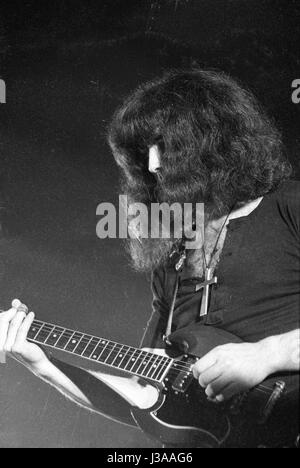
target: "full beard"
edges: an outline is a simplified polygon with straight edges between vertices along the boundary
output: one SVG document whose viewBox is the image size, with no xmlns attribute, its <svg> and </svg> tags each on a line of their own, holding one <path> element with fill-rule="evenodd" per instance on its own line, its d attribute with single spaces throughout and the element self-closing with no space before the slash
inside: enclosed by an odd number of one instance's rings
<svg viewBox="0 0 300 468">
<path fill-rule="evenodd" d="M 198 203 L 204 203 L 205 207 L 205 227 L 213 219 L 217 219 L 228 212 L 228 207 L 221 202 L 215 203 L 204 196 L 205 190 L 199 190 L 199 184 L 195 184 L 189 177 L 191 183 L 187 183 L 186 177 L 178 177 L 176 181 L 167 181 L 158 173 L 156 186 L 154 190 L 156 203 L 167 202 L 170 206 L 174 203 L 179 203 L 183 211 L 184 203 L 192 203 L 194 207 Z M 149 238 L 132 237 L 126 241 L 126 249 L 131 257 L 133 268 L 140 272 L 150 272 L 161 266 L 166 266 L 169 262 L 171 253 L 180 241 L 174 237 L 171 225 L 171 233 L 170 238 Z M 193 271 L 193 259 L 202 257 L 199 254 L 195 256 L 193 251 L 188 251 L 187 266 Z"/>
<path fill-rule="evenodd" d="M 126 241 L 126 247 L 130 255 L 133 267 L 136 271 L 143 272 L 150 272 L 162 265 L 166 265 L 168 261 L 170 253 L 174 244 L 174 241 L 167 239 L 153 239 L 149 238 L 147 239 L 130 239 Z"/>
</svg>

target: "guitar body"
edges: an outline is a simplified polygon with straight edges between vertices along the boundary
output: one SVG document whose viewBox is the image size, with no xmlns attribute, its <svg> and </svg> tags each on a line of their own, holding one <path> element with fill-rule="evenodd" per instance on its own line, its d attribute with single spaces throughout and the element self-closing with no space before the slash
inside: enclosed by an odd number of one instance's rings
<svg viewBox="0 0 300 468">
<path fill-rule="evenodd" d="M 149 410 L 132 409 L 132 414 L 137 424 L 146 434 L 165 445 L 171 447 L 207 447 L 218 448 L 228 437 L 231 430 L 231 424 L 229 419 L 222 409 L 213 403 L 208 403 L 196 380 L 190 387 L 189 392 L 183 394 L 170 390 L 162 391 L 158 402 Z"/>
<path fill-rule="evenodd" d="M 176 394 L 174 390 L 170 389 L 161 392 L 159 400 L 150 410 L 132 409 L 132 414 L 137 424 L 147 435 L 168 447 L 182 447 L 220 448 L 224 447 L 255 448 L 260 446 L 273 448 L 287 446 L 293 446 L 299 433 L 298 389 L 288 395 L 282 397 L 284 401 L 278 402 L 274 412 L 267 421 L 262 422 L 254 402 L 245 409 L 241 408 L 237 413 L 231 410 L 229 405 L 217 405 L 208 401 L 203 392 L 196 381 L 190 387 L 188 392 L 184 394 Z M 266 405 L 271 394 L 273 386 L 269 385 L 268 392 L 261 397 Z M 265 406 L 260 401 L 260 407 Z"/>
<path fill-rule="evenodd" d="M 170 447 L 193 447 L 210 448 L 233 447 L 253 448 L 261 446 L 275 447 L 280 446 L 292 446 L 296 439 L 299 432 L 299 373 L 271 377 L 261 385 L 247 394 L 241 395 L 227 403 L 217 404 L 208 401 L 204 391 L 194 379 L 181 385 L 180 377 L 167 375 L 160 393 L 159 399 L 150 410 L 132 409 L 132 414 L 139 427 L 151 437 Z M 227 343 L 240 342 L 238 338 L 224 331 L 210 327 L 199 326 L 177 332 L 171 337 L 171 341 L 178 349 L 182 348 L 186 351 L 192 350 L 199 358 L 217 346 Z M 182 363 L 192 363 L 196 361 L 195 356 L 189 354 L 184 357 Z"/>
</svg>

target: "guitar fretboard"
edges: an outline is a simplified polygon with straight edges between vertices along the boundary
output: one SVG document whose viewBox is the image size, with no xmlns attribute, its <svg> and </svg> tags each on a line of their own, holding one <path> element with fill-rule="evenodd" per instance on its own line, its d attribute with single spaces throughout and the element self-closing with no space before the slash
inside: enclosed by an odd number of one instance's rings
<svg viewBox="0 0 300 468">
<path fill-rule="evenodd" d="M 174 361 L 167 357 L 144 351 L 140 349 L 132 347 L 101 338 L 64 328 L 48 323 L 35 320 L 32 325 L 28 334 L 29 341 L 67 352 L 87 359 L 96 362 L 154 381 L 158 383 L 162 381 Z"/>
</svg>

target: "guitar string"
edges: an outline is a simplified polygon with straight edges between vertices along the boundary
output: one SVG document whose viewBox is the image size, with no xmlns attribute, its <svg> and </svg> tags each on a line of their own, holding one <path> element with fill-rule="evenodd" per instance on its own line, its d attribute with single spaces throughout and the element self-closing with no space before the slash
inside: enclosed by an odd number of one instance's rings
<svg viewBox="0 0 300 468">
<path fill-rule="evenodd" d="M 100 343 L 95 344 L 94 351 L 101 343 L 102 340 L 106 342 L 101 344 L 108 344 L 108 346 L 106 346 L 106 350 L 117 351 L 116 345 L 119 347 L 118 352 L 122 351 L 122 348 L 127 347 L 135 351 L 140 351 L 152 357 L 150 358 L 156 360 L 158 355 L 157 354 L 142 350 L 138 348 L 132 347 L 128 345 L 123 345 L 119 343 L 90 335 L 79 332 L 74 331 L 70 329 L 66 329 L 61 333 L 59 330 L 57 333 L 62 335 L 59 338 L 58 336 L 57 343 L 63 336 L 70 339 L 74 334 L 78 334 L 83 335 L 78 341 L 77 346 L 79 343 L 83 343 L 87 345 L 93 341 L 93 339 L 98 341 Z M 41 331 L 49 334 L 55 331 L 54 327 L 63 330 L 63 327 L 59 327 L 54 325 L 52 326 L 49 324 L 43 324 L 43 322 L 34 321 L 32 326 L 41 326 L 39 330 L 36 335 L 37 337 Z M 183 368 L 188 370 L 191 365 L 183 363 L 178 360 L 174 360 Z M 46 338 L 45 342 L 40 344 L 46 344 L 46 342 L 50 337 L 50 336 Z M 162 356 L 166 360 L 171 358 Z M 123 351 L 126 352 L 126 350 Z"/>
<path fill-rule="evenodd" d="M 193 375 L 191 370 L 183 369 L 174 362 L 173 362 L 171 367 L 168 371 L 167 375 L 169 376 L 173 376 L 178 377 L 179 374 L 183 374 L 189 376 Z M 120 368 L 119 369 L 130 373 L 133 375 L 139 375 L 145 378 L 159 382 L 160 382 L 161 378 L 157 378 L 145 375 L 143 375 L 143 371 L 139 372 L 124 368 L 124 369 Z M 142 365 L 140 364 L 144 361 L 141 359 L 137 358 L 135 364 Z M 149 360 L 146 364 L 148 365 L 150 364 Z M 151 367 L 148 371 L 149 374 L 151 370 Z M 167 363 L 165 363 L 160 366 L 163 368 L 163 365 Z M 161 368 L 158 374 L 158 376 L 161 371 Z M 161 357 L 158 355 L 156 355 L 156 357 Z M 91 359 L 88 356 L 87 359 Z M 95 362 L 100 362 L 98 361 L 92 361 Z M 36 341 L 32 340 L 30 340 L 34 342 Z M 164 373 L 167 368 L 163 372 L 164 375 Z M 115 366 L 116 368 L 119 366 Z M 84 359 L 84 356 L 80 356 L 83 357 Z M 157 367 L 156 370 L 157 372 Z"/>
<path fill-rule="evenodd" d="M 181 362 L 175 359 L 172 365 L 167 374 L 167 376 L 173 377 L 177 377 L 181 374 L 185 375 L 189 377 L 192 376 L 193 372 L 192 373 L 191 367 L 184 367 L 180 366 Z M 269 393 L 270 389 L 266 388 L 263 388 L 259 383 L 259 385 L 255 387 L 255 390 L 265 394 Z M 142 373 L 130 372 L 132 371 L 126 370 L 130 373 L 134 375 L 142 375 Z M 156 379 L 154 378 L 148 377 L 151 380 L 158 381 L 160 381 L 160 379 Z M 139 360 L 144 361 L 138 357 L 137 361 Z M 156 359 L 160 355 L 155 355 Z M 170 358 L 166 358 L 164 359 L 168 359 Z M 145 378 L 147 378 L 147 377 L 146 375 Z M 146 363 L 149 364 L 149 362 Z"/>
<path fill-rule="evenodd" d="M 40 327 L 39 332 L 34 336 L 36 336 L 41 332 L 43 327 L 45 328 L 49 328 L 48 332 L 50 333 L 53 330 L 57 329 L 64 330 L 58 340 L 63 336 L 66 331 L 71 332 L 70 337 L 76 333 L 83 335 L 81 339 L 82 339 L 86 336 L 92 337 L 87 341 L 90 342 L 94 339 L 100 341 L 102 340 L 97 337 L 68 329 L 63 328 L 63 327 L 48 323 L 39 321 L 40 320 L 34 320 L 32 324 L 30 330 L 34 327 Z M 178 360 L 174 359 L 171 367 L 169 370 L 167 375 L 173 374 L 175 370 L 178 376 L 178 370 L 182 371 L 180 372 L 188 375 L 192 374 L 191 367 L 185 364 Z M 271 389 L 259 383 L 253 390 L 259 391 L 263 393 L 269 393 Z M 148 354 L 152 354 L 152 358 L 159 356 L 153 353 L 149 353 L 145 351 L 144 352 Z M 119 343 L 116 343 L 109 340 L 105 340 L 120 346 L 123 346 Z M 133 349 L 139 352 L 139 349 L 128 346 L 128 347 Z M 174 369 L 177 365 L 178 369 Z M 31 341 L 35 341 L 33 338 Z M 169 357 L 164 359 L 170 359 Z M 1 309 L 0 313 L 3 312 Z"/>
<path fill-rule="evenodd" d="M 180 372 L 188 375 L 192 375 L 191 364 L 186 364 L 179 360 L 174 359 L 171 367 L 169 371 L 175 371 L 176 373 Z M 147 355 L 151 355 L 150 361 L 146 361 L 148 366 L 151 362 L 154 363 L 159 355 L 145 351 L 143 351 L 137 348 L 131 347 L 127 345 L 123 345 L 111 341 L 111 343 L 114 343 L 120 347 L 119 351 L 125 346 L 135 351 L 141 351 L 146 354 L 146 356 L 142 355 L 142 356 L 137 357 L 137 361 L 143 361 Z M 58 328 L 63 329 L 63 327 L 59 327 L 54 325 L 52 326 L 49 324 L 38 321 L 34 321 L 33 325 L 38 323 L 42 326 L 37 334 L 39 334 L 42 328 L 44 328 L 44 332 L 46 327 L 49 332 L 55 330 L 52 328 Z M 66 336 L 69 338 L 74 335 L 74 333 L 82 334 L 84 336 L 77 342 L 81 341 L 82 343 L 85 334 L 67 329 L 66 331 L 72 332 Z M 92 338 L 86 339 L 85 344 L 87 344 L 94 339 L 98 341 L 104 340 L 92 335 L 86 335 Z M 111 346 L 106 348 L 106 349 L 110 351 L 116 351 L 115 346 Z M 258 386 L 255 388 L 260 391 L 264 392 L 264 390 Z M 164 365 L 169 358 L 164 357 L 165 360 Z M 95 349 L 99 344 L 95 345 Z M 61 337 L 62 336 L 66 333 L 62 333 Z M 109 342 L 109 339 L 104 341 Z M 163 363 L 159 364 L 162 365 Z"/>
<path fill-rule="evenodd" d="M 155 363 L 160 355 L 154 353 L 150 353 L 146 351 L 143 351 L 140 349 L 117 343 L 115 344 L 120 348 L 118 349 L 114 346 L 110 345 L 105 347 L 106 350 L 117 354 L 125 347 L 128 347 L 128 350 L 122 351 L 126 354 L 130 348 L 134 352 L 139 351 L 143 353 L 140 357 L 139 355 L 136 360 L 141 362 L 145 360 L 145 358 L 150 357 L 147 362 L 147 365 Z M 191 364 L 186 364 L 181 361 L 174 359 L 173 364 L 178 370 L 187 371 L 189 374 L 191 371 Z M 94 345 L 94 349 L 95 351 L 103 339 L 98 338 L 87 335 L 92 337 L 90 338 L 84 338 L 84 336 L 78 340 L 77 346 L 80 343 L 87 345 L 92 342 L 93 338 L 94 339 L 100 342 Z M 75 333 L 62 333 L 60 337 L 58 337 L 57 343 L 63 335 L 64 336 L 70 339 Z M 162 356 L 163 360 L 159 365 L 161 366 L 166 364 L 171 358 Z M 50 338 L 50 336 L 43 342 L 37 340 L 31 339 L 36 342 L 47 345 L 46 341 Z M 54 333 L 53 326 L 46 331 L 44 326 L 43 332 L 48 333 L 52 330 Z M 41 331 L 42 326 L 35 336 L 38 336 Z M 56 348 L 65 351 L 69 351 L 65 348 Z M 88 356 L 82 356 L 82 354 L 78 354 L 78 356 L 86 357 Z M 107 344 L 110 341 L 105 340 Z"/>
<path fill-rule="evenodd" d="M 85 338 L 85 344 L 89 343 L 94 339 L 101 342 L 103 340 L 109 343 L 113 343 L 118 346 L 122 348 L 125 346 L 135 351 L 141 351 L 147 355 L 151 355 L 151 359 L 147 363 L 148 366 L 153 358 L 153 364 L 160 355 L 141 350 L 127 345 L 123 345 L 119 343 L 108 340 L 101 339 L 92 335 L 85 334 L 68 329 L 63 329 L 63 327 L 53 325 L 36 320 L 35 320 L 31 326 L 41 326 L 36 336 L 43 330 L 48 333 L 56 331 L 53 329 L 58 328 L 65 331 L 61 335 L 58 340 L 68 331 L 67 337 L 70 338 L 76 333 L 83 335 L 81 339 L 77 343 L 82 342 L 84 338 Z M 179 360 L 174 359 L 171 367 L 168 374 L 176 372 L 177 375 L 179 372 L 188 375 L 192 375 L 191 364 L 186 364 Z M 268 392 L 262 388 L 260 384 L 254 388 L 264 393 Z M 115 346 L 110 346 L 110 348 L 107 347 L 106 349 L 112 351 L 116 351 Z M 143 361 L 142 356 L 137 357 L 137 361 Z M 168 359 L 172 359 L 164 356 L 165 361 L 164 365 Z M 85 336 L 92 337 L 86 339 Z M 94 346 L 97 347 L 100 343 Z M 46 331 L 45 328 L 49 329 Z"/>
<path fill-rule="evenodd" d="M 119 346 L 119 352 L 122 348 L 126 347 L 133 350 L 142 352 L 150 355 L 154 357 L 158 356 L 157 354 L 141 350 L 143 349 L 133 347 L 133 346 L 126 345 L 102 338 L 97 337 L 86 333 L 76 332 L 70 329 L 63 329 L 63 327 L 52 326 L 47 324 L 40 322 L 41 326 L 39 330 L 36 335 L 37 337 L 41 331 L 49 334 L 51 332 L 55 333 L 55 329 L 52 327 L 59 328 L 66 331 L 60 332 L 62 331 L 57 331 L 57 334 L 61 333 L 61 336 L 56 340 L 59 341 L 61 337 L 71 338 L 75 334 L 81 335 L 83 336 L 78 338 L 78 342 L 87 344 L 93 341 L 93 339 L 99 341 L 98 345 L 103 344 L 110 344 L 110 347 L 112 344 Z M 33 326 L 40 326 L 36 320 L 33 324 Z M 43 344 L 50 338 L 50 336 L 48 336 Z M 117 346 L 113 346 L 114 350 Z M 165 357 L 165 359 L 171 359 L 166 357 Z M 103 343 L 100 342 L 103 341 Z M 96 343 L 95 346 L 96 349 Z"/>
<path fill-rule="evenodd" d="M 35 335 L 36 338 L 42 330 L 49 334 L 56 329 L 64 330 L 62 331 L 64 332 L 58 331 L 62 335 L 58 338 L 57 343 L 61 337 L 67 333 L 67 337 L 70 339 L 75 333 L 82 335 L 81 339 L 77 341 L 81 343 L 83 339 L 86 335 L 91 338 L 85 338 L 87 345 L 93 341 L 93 339 L 97 340 L 99 343 L 95 345 L 94 350 L 98 347 L 103 338 L 101 339 L 92 335 L 85 334 L 81 332 L 77 332 L 70 329 L 66 329 L 62 327 L 37 320 L 34 320 L 30 328 L 30 332 L 34 327 L 39 327 L 38 331 Z M 138 356 L 136 360 L 141 365 L 147 355 L 151 355 L 150 359 L 147 363 L 147 367 L 152 360 L 152 365 L 160 355 L 141 350 L 141 349 L 132 347 L 127 345 L 122 345 L 118 343 L 108 340 L 104 340 L 107 342 L 113 343 L 118 346 L 121 346 L 120 350 L 125 346 L 126 346 L 130 349 L 134 350 L 134 352 L 139 351 L 146 354 L 142 360 L 142 356 Z M 191 374 L 191 366 L 187 366 L 183 363 L 178 360 L 174 359 L 171 367 L 168 372 L 168 374 L 179 371 L 187 374 Z M 161 356 L 164 361 L 160 363 L 160 366 L 166 364 L 172 358 Z M 45 342 L 41 342 L 33 338 L 29 338 L 30 341 L 35 342 L 39 344 L 45 344 Z M 111 353 L 114 349 L 115 352 L 115 346 L 111 347 Z M 51 336 L 48 336 L 45 341 L 47 341 Z M 54 348 L 55 350 L 55 346 L 48 345 Z M 80 354 L 77 356 L 85 357 Z M 62 351 L 68 351 L 63 348 Z M 174 369 L 175 366 L 179 369 Z M 86 358 L 90 359 L 91 356 Z"/>
</svg>

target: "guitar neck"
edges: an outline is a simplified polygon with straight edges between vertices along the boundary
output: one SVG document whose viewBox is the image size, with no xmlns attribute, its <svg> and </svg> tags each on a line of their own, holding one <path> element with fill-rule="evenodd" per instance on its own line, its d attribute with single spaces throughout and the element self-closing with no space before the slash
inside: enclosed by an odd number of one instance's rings
<svg viewBox="0 0 300 468">
<path fill-rule="evenodd" d="M 28 340 L 34 343 L 47 346 L 51 348 L 66 352 L 110 367 L 119 370 L 148 379 L 157 383 L 161 383 L 172 364 L 174 359 L 148 352 L 132 347 L 69 329 L 64 328 L 45 322 L 34 320 L 32 325 L 28 334 Z"/>
</svg>

